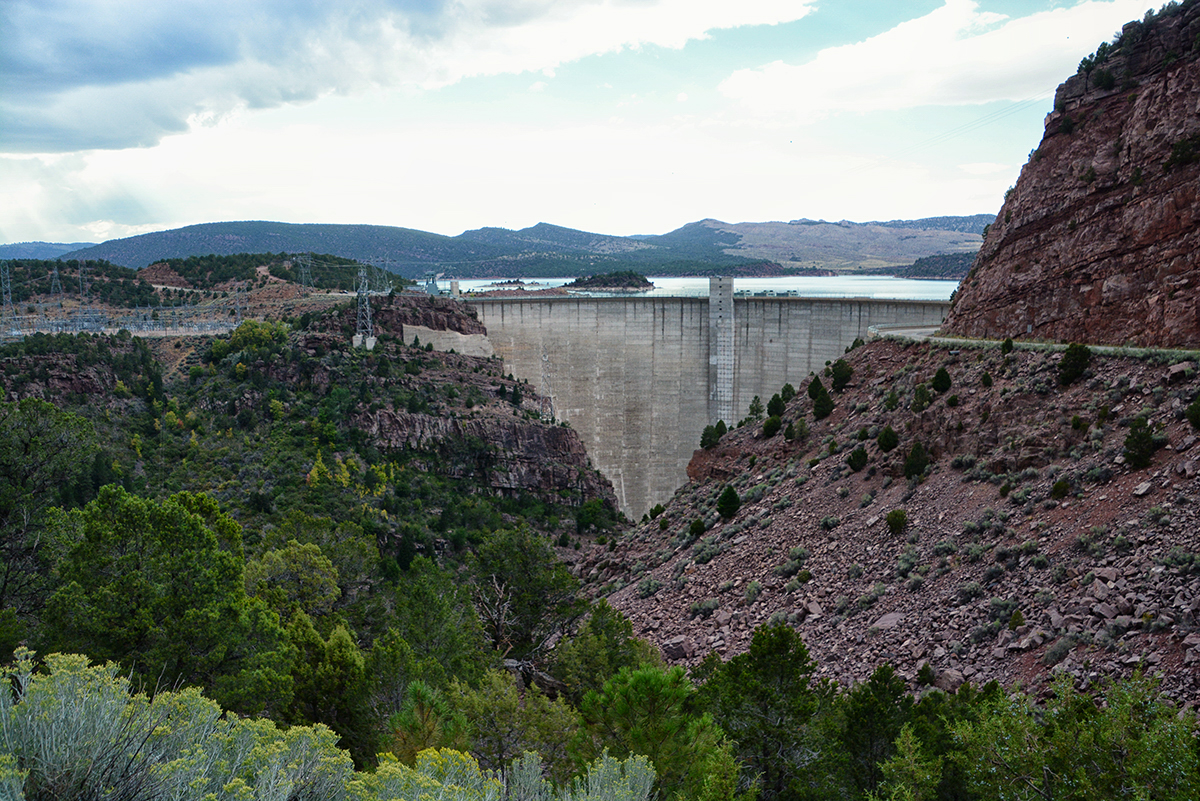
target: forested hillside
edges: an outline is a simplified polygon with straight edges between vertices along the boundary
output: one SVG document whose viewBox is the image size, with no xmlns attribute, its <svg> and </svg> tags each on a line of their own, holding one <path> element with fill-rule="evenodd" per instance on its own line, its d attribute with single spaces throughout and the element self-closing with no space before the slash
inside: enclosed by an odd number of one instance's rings
<svg viewBox="0 0 1200 801">
<path fill-rule="evenodd" d="M 977 215 L 882 223 L 831 223 L 803 220 L 786 223 L 726 223 L 712 219 L 691 223 L 661 235 L 610 236 L 543 223 L 518 230 L 487 227 L 464 232 L 454 237 L 390 226 L 294 224 L 258 221 L 209 223 L 114 240 L 68 252 L 66 258 L 103 259 L 140 269 L 159 262 L 250 253 L 326 253 L 379 265 L 408 278 L 418 278 L 431 271 L 459 278 L 586 276 L 604 272 L 633 270 L 645 275 L 742 275 L 747 276 L 816 275 L 908 264 L 920 256 L 977 251 L 984 221 Z"/>
<path fill-rule="evenodd" d="M 555 798 L 676 799 L 881 797 L 1000 798 L 1010 782 L 1053 774 L 1104 788 L 1101 797 L 1130 797 L 1170 774 L 1174 791 L 1196 790 L 1195 721 L 1143 680 L 1096 687 L 1108 700 L 1099 706 L 1064 679 L 1047 707 L 1061 722 L 1048 728 L 1035 701 L 992 684 L 921 692 L 885 664 L 859 684 L 835 684 L 785 620 L 765 620 L 727 663 L 713 651 L 691 671 L 664 665 L 658 649 L 637 637 L 630 621 L 603 602 L 588 602 L 576 575 L 592 567 L 578 555 L 602 551 L 624 531 L 605 482 L 589 468 L 574 431 L 541 417 L 529 387 L 500 374 L 498 361 L 432 351 L 404 333 L 406 325 L 472 327 L 453 304 L 396 296 L 375 301 L 380 338 L 374 352 L 351 350 L 352 308 L 278 322 L 245 322 L 227 337 L 142 340 L 126 336 L 33 336 L 0 348 L 0 471 L 4 476 L 0 634 L 16 692 L 0 696 L 0 785 L 31 799 L 59 798 L 116 782 L 133 798 L 159 798 L 172 785 L 186 798 L 277 797 L 307 786 L 305 798 L 406 798 L 440 787 L 444 798 Z M 1087 731 L 1089 760 L 1076 761 L 1062 746 Z M 48 751 L 63 736 L 98 767 L 81 775 L 78 751 Z M 1020 748 L 997 750 L 1008 732 L 1021 732 Z M 1012 763 L 1002 774 L 980 768 L 999 758 Z M 71 692 L 90 703 L 68 713 Z"/>
</svg>

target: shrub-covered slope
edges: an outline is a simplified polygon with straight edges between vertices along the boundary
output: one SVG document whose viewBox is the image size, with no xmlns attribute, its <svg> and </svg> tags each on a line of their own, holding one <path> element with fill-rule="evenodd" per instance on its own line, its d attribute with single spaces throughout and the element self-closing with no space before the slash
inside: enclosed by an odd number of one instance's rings
<svg viewBox="0 0 1200 801">
<path fill-rule="evenodd" d="M 787 621 L 804 637 L 823 673 L 846 682 L 864 679 L 880 663 L 891 662 L 912 682 L 927 663 L 945 686 L 990 680 L 1044 683 L 1052 669 L 1091 678 L 1143 669 L 1161 675 L 1170 691 L 1200 699 L 1194 666 L 1200 663 L 1200 449 L 1186 411 L 1200 392 L 1195 360 L 1090 355 L 1071 384 L 1063 385 L 1062 353 L 1046 350 L 962 349 L 879 340 L 846 355 L 852 374 L 828 418 L 817 421 L 804 387 L 785 405 L 780 426 L 749 419 L 694 456 L 689 481 L 662 512 L 626 534 L 614 548 L 591 553 L 580 574 L 634 621 L 635 631 L 657 641 L 671 660 L 694 665 L 711 651 L 730 657 L 745 650 L 756 625 Z M 735 514 L 723 517 L 721 499 L 731 487 L 741 501 Z M 913 458 L 916 445 L 928 456 L 927 468 Z"/>
</svg>

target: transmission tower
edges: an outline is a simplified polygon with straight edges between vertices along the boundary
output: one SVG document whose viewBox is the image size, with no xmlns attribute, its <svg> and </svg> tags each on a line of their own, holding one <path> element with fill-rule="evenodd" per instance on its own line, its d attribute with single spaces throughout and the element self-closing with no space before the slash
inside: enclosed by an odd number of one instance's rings
<svg viewBox="0 0 1200 801">
<path fill-rule="evenodd" d="M 299 265 L 299 282 L 304 293 L 307 294 L 313 289 L 313 282 L 311 270 L 311 254 L 306 253 L 300 255 L 298 259 Z"/>
<path fill-rule="evenodd" d="M 86 278 L 87 267 L 85 262 L 81 261 L 79 268 L 80 296 L 80 304 L 74 322 L 73 327 L 76 332 L 89 329 L 92 321 L 92 316 L 88 301 L 88 282 Z"/>
<path fill-rule="evenodd" d="M 11 290 L 10 269 L 8 261 L 0 261 L 0 285 L 2 285 L 3 303 L 3 318 L 8 326 L 15 325 L 15 313 L 13 307 L 11 296 Z"/>
<path fill-rule="evenodd" d="M 51 271 L 51 295 L 56 296 L 61 301 L 61 297 L 63 294 L 63 290 L 56 262 Z"/>
<path fill-rule="evenodd" d="M 373 328 L 369 292 L 369 286 L 367 270 L 367 265 L 360 263 L 358 271 L 358 282 L 357 290 L 358 308 L 356 332 L 353 342 L 355 346 L 366 346 L 368 350 L 372 349 L 374 344 Z"/>
<path fill-rule="evenodd" d="M 374 269 L 374 279 L 376 286 L 376 292 L 385 294 L 389 293 L 393 290 L 394 286 L 392 281 L 393 273 L 387 268 L 388 260 L 381 258 L 368 262 Z"/>
</svg>

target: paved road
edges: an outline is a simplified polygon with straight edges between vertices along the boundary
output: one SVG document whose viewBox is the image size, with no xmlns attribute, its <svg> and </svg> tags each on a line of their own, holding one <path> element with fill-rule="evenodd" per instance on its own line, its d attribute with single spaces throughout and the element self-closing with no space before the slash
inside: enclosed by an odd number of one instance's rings
<svg viewBox="0 0 1200 801">
<path fill-rule="evenodd" d="M 941 346 L 956 347 L 1000 347 L 1001 340 L 972 339 L 934 336 L 938 329 L 933 327 L 905 327 L 880 326 L 871 328 L 871 337 L 896 338 L 914 341 L 928 341 Z M 1093 353 L 1108 355 L 1140 356 L 1150 352 L 1164 353 L 1180 359 L 1200 359 L 1200 351 L 1193 350 L 1149 348 L 1097 345 L 1088 345 Z M 1013 346 L 1017 349 L 1065 350 L 1067 343 L 1038 342 L 1025 342 L 1016 339 Z"/>
</svg>

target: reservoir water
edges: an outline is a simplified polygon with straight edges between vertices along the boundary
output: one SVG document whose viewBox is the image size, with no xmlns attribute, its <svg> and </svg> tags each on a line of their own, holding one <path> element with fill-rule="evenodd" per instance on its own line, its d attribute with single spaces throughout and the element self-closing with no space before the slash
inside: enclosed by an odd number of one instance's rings
<svg viewBox="0 0 1200 801">
<path fill-rule="evenodd" d="M 920 300 L 949 300 L 959 282 L 952 280 L 919 280 L 880 276 L 734 278 L 735 296 L 778 296 Z M 708 277 L 648 277 L 654 284 L 654 289 L 646 292 L 629 293 L 641 297 L 707 297 L 709 292 Z M 460 291 L 464 293 L 510 288 L 492 280 L 459 280 Z M 532 290 L 562 286 L 571 282 L 574 278 L 525 279 L 525 289 Z M 580 291 L 581 296 L 611 296 L 618 293 Z"/>
</svg>

